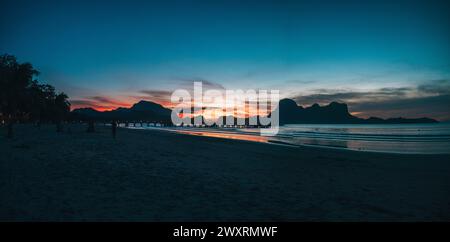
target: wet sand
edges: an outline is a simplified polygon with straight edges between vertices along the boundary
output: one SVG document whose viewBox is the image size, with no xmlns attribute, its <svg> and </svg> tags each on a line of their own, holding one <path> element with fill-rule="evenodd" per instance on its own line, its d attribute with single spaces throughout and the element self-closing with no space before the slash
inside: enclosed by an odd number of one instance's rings
<svg viewBox="0 0 450 242">
<path fill-rule="evenodd" d="M 161 131 L 118 129 L 117 140 L 112 139 L 110 128 L 97 126 L 97 133 L 85 133 L 86 126 L 70 125 L 71 132 L 55 133 L 55 126 L 44 126 L 40 129 L 27 125 L 17 125 L 15 138 L 11 141 L 4 138 L 4 127 L 0 128 L 0 221 L 7 221 L 443 221 L 450 221 L 450 155 L 409 155 L 362 152 L 310 147 L 293 147 L 244 141 L 187 135 Z"/>
</svg>

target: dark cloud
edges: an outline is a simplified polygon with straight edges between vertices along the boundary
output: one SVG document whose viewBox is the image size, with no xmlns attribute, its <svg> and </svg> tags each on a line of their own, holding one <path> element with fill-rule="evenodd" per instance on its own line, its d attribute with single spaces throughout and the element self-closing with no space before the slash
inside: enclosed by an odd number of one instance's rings
<svg viewBox="0 0 450 242">
<path fill-rule="evenodd" d="M 95 104 L 95 102 L 88 100 L 70 100 L 71 105 L 74 106 L 80 106 L 91 107 L 91 105 Z"/>
<path fill-rule="evenodd" d="M 162 105 L 167 107 L 171 107 L 172 105 L 171 101 L 170 100 L 172 92 L 171 91 L 161 90 L 154 90 L 149 89 L 145 90 L 138 91 L 140 92 L 138 93 L 143 94 L 141 95 L 132 96 L 130 97 L 136 100 L 145 100 L 161 104 Z"/>
<path fill-rule="evenodd" d="M 293 97 L 294 100 L 300 105 L 310 105 L 314 103 L 318 103 L 322 104 L 331 102 L 336 101 L 342 102 L 347 101 L 350 99 L 358 98 L 365 95 L 364 93 L 350 92 L 339 92 L 341 93 L 326 94 L 322 94 L 302 95 Z"/>
<path fill-rule="evenodd" d="M 117 106 L 124 105 L 124 103 L 110 98 L 109 97 L 99 96 L 94 96 L 86 98 L 100 103 L 111 105 L 115 105 Z"/>
<path fill-rule="evenodd" d="M 107 110 L 114 109 L 120 107 L 126 107 L 130 106 L 130 103 L 126 102 L 118 101 L 114 99 L 108 97 L 100 96 L 90 96 L 92 97 L 88 97 L 80 99 L 74 99 L 70 100 L 72 109 L 79 108 L 90 107 L 99 110 Z"/>
<path fill-rule="evenodd" d="M 130 98 L 137 100 L 145 100 L 155 102 L 160 104 L 166 107 L 171 107 L 174 105 L 171 101 L 171 96 L 174 90 L 169 91 L 167 90 L 161 90 L 145 89 L 138 91 L 140 95 L 130 96 Z M 181 89 L 185 89 L 193 95 L 194 82 L 202 82 L 202 87 L 203 91 L 210 90 L 224 90 L 225 88 L 221 85 L 217 83 L 200 78 L 188 79 L 184 79 L 176 78 L 176 84 L 177 88 Z"/>
<path fill-rule="evenodd" d="M 407 88 L 385 88 L 374 91 L 368 92 L 344 91 L 340 91 L 336 92 L 333 90 L 319 89 L 321 90 L 313 90 L 318 94 L 305 95 L 301 95 L 293 97 L 296 102 L 301 105 L 310 105 L 314 103 L 325 104 L 335 101 L 350 103 L 365 101 L 381 101 L 386 99 L 404 97 L 413 90 Z"/>
<path fill-rule="evenodd" d="M 87 98 L 89 99 L 101 102 L 108 102 L 112 101 L 108 98 L 100 96 L 94 96 Z"/>
<path fill-rule="evenodd" d="M 177 83 L 179 87 L 184 89 L 189 90 L 193 89 L 194 85 L 194 82 L 202 82 L 202 87 L 204 90 L 208 90 L 213 89 L 221 90 L 226 89 L 221 84 L 202 78 L 194 78 L 190 79 L 177 79 Z"/>
<path fill-rule="evenodd" d="M 379 89 L 379 90 L 376 94 L 380 95 L 384 94 L 385 95 L 403 95 L 407 93 L 415 90 L 415 88 L 409 87 L 401 87 L 399 88 L 383 88 Z"/>
<path fill-rule="evenodd" d="M 379 102 L 372 102 L 356 103 L 351 106 L 350 110 L 354 112 L 360 113 L 361 116 L 369 117 L 370 116 L 377 116 L 385 118 L 392 117 L 409 117 L 413 118 L 428 117 L 434 118 L 440 120 L 450 120 L 450 112 L 448 105 L 450 102 L 450 95 L 440 95 L 436 96 L 413 98 L 396 99 Z"/>
<path fill-rule="evenodd" d="M 215 83 L 210 81 L 204 80 L 200 80 L 202 83 L 203 88 L 206 89 L 225 89 L 221 84 Z"/>
<path fill-rule="evenodd" d="M 147 95 L 151 97 L 160 98 L 165 98 L 170 99 L 170 97 L 172 93 L 171 91 L 159 90 L 141 90 L 140 93 Z"/>
<path fill-rule="evenodd" d="M 71 100 L 71 107 L 73 111 L 73 109 L 82 108 L 93 108 L 97 110 L 103 111 L 104 110 L 110 110 L 116 108 L 116 106 L 111 105 L 103 103 L 100 103 L 96 101 L 90 100 L 80 99 L 76 99 L 78 100 Z"/>
<path fill-rule="evenodd" d="M 450 119 L 450 112 L 448 105 L 450 98 L 450 82 L 447 80 L 436 80 L 414 87 L 387 88 L 383 88 L 372 91 L 364 92 L 349 91 L 332 89 L 318 89 L 313 91 L 317 94 L 305 95 L 297 95 L 292 98 L 300 105 L 311 105 L 315 103 L 326 104 L 335 101 L 347 103 L 351 112 L 353 112 L 359 116 L 364 117 L 377 116 L 385 118 L 390 117 L 429 117 L 444 120 Z"/>
<path fill-rule="evenodd" d="M 450 81 L 448 80 L 436 80 L 431 83 L 419 85 L 417 88 L 417 90 L 423 93 L 432 94 L 436 94 L 443 95 L 450 94 Z"/>
</svg>

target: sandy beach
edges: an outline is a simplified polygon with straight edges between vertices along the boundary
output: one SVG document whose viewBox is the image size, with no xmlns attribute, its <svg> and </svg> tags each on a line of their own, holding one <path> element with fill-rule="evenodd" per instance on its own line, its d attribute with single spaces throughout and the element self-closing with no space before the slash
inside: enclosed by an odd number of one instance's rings
<svg viewBox="0 0 450 242">
<path fill-rule="evenodd" d="M 95 133 L 85 133 L 86 126 L 70 124 L 70 132 L 56 133 L 54 126 L 43 126 L 39 129 L 30 125 L 16 125 L 14 139 L 6 140 L 2 126 L 0 137 L 0 221 L 7 221 L 450 221 L 450 155 L 409 155 L 363 152 L 307 147 L 292 147 L 244 141 L 186 135 L 160 131 L 119 129 L 116 140 L 112 139 L 110 128 L 97 125 Z"/>
</svg>

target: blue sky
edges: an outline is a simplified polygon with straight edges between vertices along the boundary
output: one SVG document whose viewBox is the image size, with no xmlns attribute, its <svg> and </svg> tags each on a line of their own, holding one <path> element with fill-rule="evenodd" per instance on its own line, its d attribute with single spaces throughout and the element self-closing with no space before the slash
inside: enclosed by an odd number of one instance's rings
<svg viewBox="0 0 450 242">
<path fill-rule="evenodd" d="M 188 81 L 201 80 L 229 89 L 244 88 L 279 89 L 283 97 L 293 98 L 301 105 L 309 105 L 315 102 L 325 104 L 332 99 L 349 103 L 351 112 L 361 116 L 431 116 L 442 120 L 450 118 L 448 107 L 450 91 L 450 29 L 449 4 L 443 1 L 193 1 L 2 1 L 0 21 L 0 52 L 16 55 L 19 61 L 28 61 L 41 71 L 40 79 L 68 93 L 74 106 L 88 105 L 100 108 L 110 108 L 129 104 L 141 98 L 164 103 L 171 91 Z"/>
</svg>

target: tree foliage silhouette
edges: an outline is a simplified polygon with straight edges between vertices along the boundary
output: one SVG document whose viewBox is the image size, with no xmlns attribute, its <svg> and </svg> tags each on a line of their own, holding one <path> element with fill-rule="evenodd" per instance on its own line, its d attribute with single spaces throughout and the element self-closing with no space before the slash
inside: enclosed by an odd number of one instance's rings
<svg viewBox="0 0 450 242">
<path fill-rule="evenodd" d="M 13 138 L 13 124 L 19 120 L 35 122 L 39 125 L 43 122 L 51 122 L 57 125 L 57 132 L 62 132 L 62 123 L 68 116 L 70 112 L 70 104 L 68 101 L 68 96 L 64 93 L 56 93 L 53 86 L 46 84 L 40 84 L 34 78 L 40 73 L 29 63 L 18 63 L 16 57 L 6 54 L 0 56 L 0 121 L 7 123 L 7 138 Z"/>
</svg>

